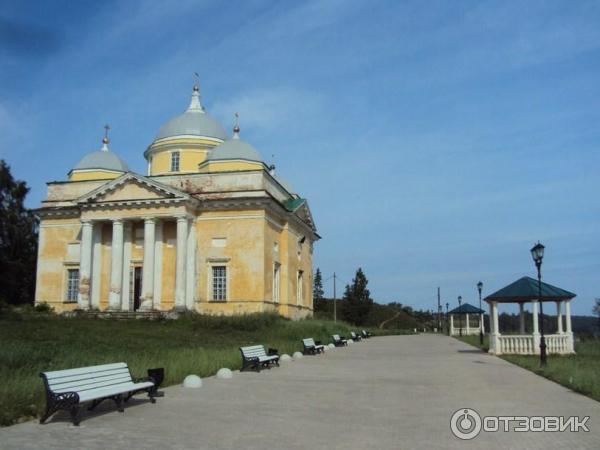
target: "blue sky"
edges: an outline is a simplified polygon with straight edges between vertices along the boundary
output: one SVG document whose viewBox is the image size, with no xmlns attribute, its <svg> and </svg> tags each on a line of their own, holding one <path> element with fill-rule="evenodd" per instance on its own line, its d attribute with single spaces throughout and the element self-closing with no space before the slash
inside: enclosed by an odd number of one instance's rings
<svg viewBox="0 0 600 450">
<path fill-rule="evenodd" d="M 38 206 L 45 193 L 45 181 L 66 179 L 66 173 L 86 153 L 99 148 L 104 123 L 111 124 L 111 148 L 140 173 L 146 170 L 142 154 L 161 124 L 187 107 L 194 72 L 199 72 L 204 106 L 229 130 L 233 112 L 239 111 L 243 137 L 257 147 L 268 162 L 274 157 L 279 172 L 309 201 L 323 239 L 315 246 L 315 263 L 328 279 L 335 269 L 342 283 L 350 281 L 358 265 L 365 269 L 374 298 L 381 302 L 398 301 L 420 308 L 436 308 L 436 287 L 441 286 L 443 301 L 455 306 L 457 296 L 476 304 L 476 281 L 483 280 L 485 295 L 524 275 L 536 276 L 528 249 L 539 239 L 546 245 L 543 279 L 577 293 L 572 312 L 589 314 L 600 287 L 600 2 L 460 2 L 331 1 L 125 2 L 4 2 L 0 3 L 0 154 L 32 188 L 28 206 Z"/>
</svg>

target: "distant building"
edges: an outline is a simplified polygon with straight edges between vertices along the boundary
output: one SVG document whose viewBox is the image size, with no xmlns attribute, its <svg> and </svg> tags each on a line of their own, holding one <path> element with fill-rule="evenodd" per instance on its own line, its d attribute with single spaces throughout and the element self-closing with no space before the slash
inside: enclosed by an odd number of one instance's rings
<svg viewBox="0 0 600 450">
<path fill-rule="evenodd" d="M 109 149 L 108 133 L 104 137 L 101 149 L 85 156 L 68 174 L 68 181 L 49 181 L 47 197 L 37 211 L 41 219 L 37 280 L 36 303 L 46 302 L 60 312 L 81 309 L 122 311 L 191 310 L 211 314 L 233 314 L 274 311 L 292 319 L 312 315 L 312 245 L 319 238 L 308 204 L 264 162 L 256 149 L 241 139 L 237 122 L 232 137 L 202 108 L 198 86 L 194 86 L 190 104 L 185 112 L 165 123 L 144 153 L 148 166 L 147 176 L 131 172 L 125 162 Z"/>
</svg>

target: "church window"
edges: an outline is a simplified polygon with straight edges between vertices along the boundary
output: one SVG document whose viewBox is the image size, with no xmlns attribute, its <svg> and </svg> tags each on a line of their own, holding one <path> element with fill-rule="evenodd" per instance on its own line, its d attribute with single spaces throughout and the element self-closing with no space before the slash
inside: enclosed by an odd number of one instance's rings
<svg viewBox="0 0 600 450">
<path fill-rule="evenodd" d="M 274 264 L 273 277 L 273 302 L 278 303 L 280 299 L 280 266 L 279 262 Z"/>
<path fill-rule="evenodd" d="M 171 170 L 172 172 L 176 172 L 180 170 L 180 153 L 177 151 L 171 153 Z"/>
<path fill-rule="evenodd" d="M 77 300 L 79 288 L 79 269 L 67 269 L 67 283 L 66 302 L 76 302 Z"/>
<path fill-rule="evenodd" d="M 227 298 L 227 270 L 226 266 L 212 266 L 212 290 L 213 294 L 212 296 L 214 301 L 225 301 Z"/>
<path fill-rule="evenodd" d="M 301 305 L 303 302 L 303 271 L 298 271 L 297 278 L 297 305 Z"/>
</svg>

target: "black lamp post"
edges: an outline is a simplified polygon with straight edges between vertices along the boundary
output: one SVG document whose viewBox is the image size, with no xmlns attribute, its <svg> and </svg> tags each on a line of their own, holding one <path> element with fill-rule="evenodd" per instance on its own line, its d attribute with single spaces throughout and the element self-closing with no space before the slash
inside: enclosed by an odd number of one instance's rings
<svg viewBox="0 0 600 450">
<path fill-rule="evenodd" d="M 449 315 L 449 304 L 450 303 L 446 302 L 446 324 L 447 332 L 448 336 L 450 336 L 450 332 Z"/>
<path fill-rule="evenodd" d="M 461 338 L 462 336 L 462 311 L 460 311 L 459 314 L 459 334 Z M 460 308 L 462 301 L 462 296 L 459 295 L 458 298 L 459 308 Z"/>
<path fill-rule="evenodd" d="M 482 303 L 482 292 L 483 284 L 480 280 L 477 284 L 477 287 L 479 295 L 479 308 L 481 311 Z M 482 326 L 483 322 L 481 322 L 479 327 L 480 329 L 480 334 L 479 332 L 480 340 L 480 346 L 483 346 L 483 341 L 484 337 L 483 332 L 483 328 Z M 483 320 L 483 316 L 480 312 L 481 316 L 481 321 Z"/>
<path fill-rule="evenodd" d="M 540 340 L 540 364 L 542 367 L 546 366 L 547 359 L 546 350 L 546 345 L 544 331 L 543 309 L 543 305 L 541 287 L 541 267 L 545 248 L 539 241 L 530 251 L 538 272 L 538 299 L 540 306 L 540 314 L 539 325 L 541 337 Z"/>
</svg>

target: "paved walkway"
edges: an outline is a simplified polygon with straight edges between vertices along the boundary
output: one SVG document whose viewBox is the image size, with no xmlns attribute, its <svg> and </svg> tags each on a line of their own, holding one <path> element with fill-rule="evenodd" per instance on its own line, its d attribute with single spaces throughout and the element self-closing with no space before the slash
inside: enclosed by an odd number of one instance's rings
<svg viewBox="0 0 600 450">
<path fill-rule="evenodd" d="M 57 418 L 43 426 L 31 422 L 0 429 L 0 449 L 59 448 L 98 449 L 102 448 L 145 449 L 404 449 L 418 448 L 431 449 L 478 448 L 574 449 L 579 448 L 600 449 L 600 404 L 493 356 L 482 353 L 456 340 L 444 336 L 420 335 L 376 338 L 330 352 L 323 356 L 309 357 L 260 373 L 235 373 L 232 380 L 205 379 L 202 389 L 193 390 L 174 387 L 165 389 L 166 396 L 153 405 L 142 399 L 134 401 L 121 415 L 108 402 L 92 415 L 87 412 L 79 428 L 70 425 L 66 416 Z M 588 433 L 520 433 L 514 432 L 482 433 L 473 440 L 461 441 L 452 435 L 449 426 L 451 414 L 463 406 L 473 408 L 483 416 L 564 415 L 591 416 Z"/>
</svg>

